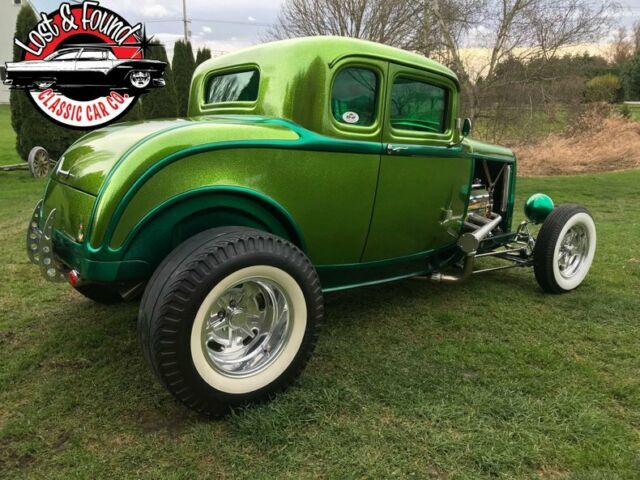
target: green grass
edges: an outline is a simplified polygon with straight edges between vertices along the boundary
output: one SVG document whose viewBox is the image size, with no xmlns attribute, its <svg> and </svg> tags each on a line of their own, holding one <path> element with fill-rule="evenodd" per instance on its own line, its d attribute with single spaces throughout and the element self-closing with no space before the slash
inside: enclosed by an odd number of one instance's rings
<svg viewBox="0 0 640 480">
<path fill-rule="evenodd" d="M 0 165 L 4 165 L 17 163 L 21 163 L 22 161 L 17 155 L 15 149 L 15 134 L 10 124 L 11 118 L 9 105 L 3 104 L 0 107 Z"/>
<path fill-rule="evenodd" d="M 626 110 L 629 114 L 629 118 L 635 121 L 640 121 L 640 104 L 616 104 L 616 108 L 620 111 Z"/>
<path fill-rule="evenodd" d="M 640 171 L 575 177 L 524 179 L 519 182 L 518 202 L 539 189 L 548 192 L 559 202 L 577 201 L 586 205 L 595 215 L 600 235 L 596 261 L 586 283 L 574 293 L 555 297 L 541 293 L 530 270 L 515 270 L 478 277 L 458 287 L 410 281 L 328 295 L 326 320 L 315 355 L 297 385 L 271 402 L 218 421 L 205 421 L 177 404 L 152 377 L 138 347 L 135 330 L 137 304 L 102 308 L 84 299 L 63 284 L 48 284 L 27 260 L 23 250 L 25 224 L 45 184 L 24 172 L 0 173 L 0 262 L 4 274 L 0 296 L 0 477 L 7 478 L 276 478 L 517 478 L 628 479 L 640 477 L 640 341 L 638 324 L 640 307 L 639 201 Z M 11 141 L 6 124 L 0 127 L 4 139 Z"/>
</svg>

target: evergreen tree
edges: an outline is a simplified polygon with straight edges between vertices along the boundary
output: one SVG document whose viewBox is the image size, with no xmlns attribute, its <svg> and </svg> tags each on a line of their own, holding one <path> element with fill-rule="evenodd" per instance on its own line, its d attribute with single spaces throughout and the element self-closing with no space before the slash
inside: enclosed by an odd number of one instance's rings
<svg viewBox="0 0 640 480">
<path fill-rule="evenodd" d="M 22 124 L 23 116 L 26 111 L 26 108 L 31 107 L 25 93 L 18 90 L 10 90 L 11 123 L 16 134 L 19 134 Z M 15 37 L 26 43 L 29 32 L 34 28 L 38 21 L 33 9 L 27 6 L 23 6 L 20 10 L 17 17 L 16 24 Z M 23 50 L 14 43 L 13 48 L 13 62 L 22 61 Z M 16 147 L 19 141 L 16 137 Z"/>
<path fill-rule="evenodd" d="M 183 117 L 187 115 L 189 94 L 192 75 L 195 69 L 195 62 L 192 47 L 190 43 L 179 40 L 175 43 L 173 60 L 172 65 L 175 84 L 178 116 Z"/>
<path fill-rule="evenodd" d="M 197 67 L 199 65 L 208 59 L 212 58 L 212 54 L 209 48 L 205 47 L 201 48 L 200 47 L 197 51 L 195 63 Z"/>
<path fill-rule="evenodd" d="M 172 68 L 168 61 L 167 55 L 164 46 L 160 44 L 152 46 L 149 51 L 147 58 L 163 61 L 167 63 L 164 73 L 165 87 L 153 89 L 142 97 L 142 111 L 145 119 L 163 118 L 174 118 L 178 115 L 177 106 L 175 81 Z"/>
<path fill-rule="evenodd" d="M 27 160 L 29 152 L 34 146 L 42 146 L 49 152 L 52 158 L 57 159 L 83 132 L 59 126 L 43 116 L 31 103 L 27 97 L 28 93 L 22 90 L 12 90 L 10 95 L 12 126 L 16 132 L 16 149 L 21 158 Z M 37 25 L 38 19 L 30 6 L 24 6 L 19 12 L 16 23 L 16 36 L 26 43 L 28 32 Z M 22 50 L 14 44 L 13 56 L 15 61 L 20 61 L 22 57 Z"/>
<path fill-rule="evenodd" d="M 136 102 L 132 108 L 123 116 L 119 118 L 116 122 L 117 123 L 131 122 L 143 120 L 145 119 L 143 103 L 144 103 L 144 98 L 138 98 Z"/>
</svg>

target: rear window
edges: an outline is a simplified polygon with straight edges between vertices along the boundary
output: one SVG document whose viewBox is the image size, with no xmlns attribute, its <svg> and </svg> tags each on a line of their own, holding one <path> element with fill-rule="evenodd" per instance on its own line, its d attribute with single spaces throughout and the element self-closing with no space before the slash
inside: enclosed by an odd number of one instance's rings
<svg viewBox="0 0 640 480">
<path fill-rule="evenodd" d="M 249 70 L 217 75 L 210 77 L 207 81 L 205 92 L 205 102 L 209 104 L 216 103 L 243 101 L 257 101 L 259 85 L 259 73 L 257 69 Z"/>
<path fill-rule="evenodd" d="M 371 69 L 356 67 L 350 67 L 343 70 L 335 77 L 332 93 L 332 110 L 334 118 L 339 122 L 352 125 L 367 126 L 374 124 L 376 115 L 377 75 Z"/>
</svg>

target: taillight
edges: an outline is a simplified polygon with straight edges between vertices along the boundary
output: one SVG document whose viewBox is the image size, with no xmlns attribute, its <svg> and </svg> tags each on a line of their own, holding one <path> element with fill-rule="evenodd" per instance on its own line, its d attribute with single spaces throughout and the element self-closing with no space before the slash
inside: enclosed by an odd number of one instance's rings
<svg viewBox="0 0 640 480">
<path fill-rule="evenodd" d="M 73 286 L 75 287 L 78 283 L 80 279 L 80 277 L 79 272 L 75 270 L 71 270 L 69 273 L 69 283 Z"/>
</svg>

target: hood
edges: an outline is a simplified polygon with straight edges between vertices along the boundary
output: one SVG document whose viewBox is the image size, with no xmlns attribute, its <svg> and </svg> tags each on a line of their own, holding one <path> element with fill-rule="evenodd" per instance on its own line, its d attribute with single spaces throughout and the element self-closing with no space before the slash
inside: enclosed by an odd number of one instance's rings
<svg viewBox="0 0 640 480">
<path fill-rule="evenodd" d="M 502 160 L 515 160 L 515 156 L 512 150 L 505 147 L 483 142 L 469 138 L 465 138 L 462 143 L 469 149 L 471 154 L 482 155 Z"/>
<path fill-rule="evenodd" d="M 106 179 L 112 171 L 119 170 L 118 177 L 127 176 L 126 182 L 133 181 L 144 169 L 149 168 L 156 162 L 178 151 L 203 144 L 260 139 L 278 139 L 293 140 L 299 137 L 289 129 L 283 126 L 269 124 L 269 119 L 244 115 L 238 116 L 199 117 L 195 118 L 123 123 L 96 130 L 82 137 L 61 156 L 52 175 L 58 181 L 90 194 L 97 195 Z"/>
</svg>

